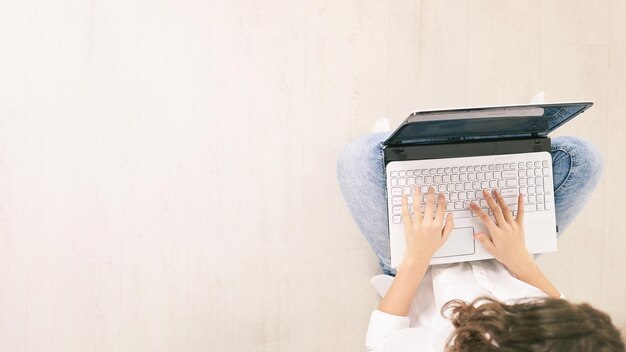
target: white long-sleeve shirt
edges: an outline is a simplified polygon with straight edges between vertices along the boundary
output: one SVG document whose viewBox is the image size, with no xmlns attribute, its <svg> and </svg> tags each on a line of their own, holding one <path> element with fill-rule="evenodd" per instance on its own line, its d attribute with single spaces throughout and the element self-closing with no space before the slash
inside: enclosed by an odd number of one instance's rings
<svg viewBox="0 0 626 352">
<path fill-rule="evenodd" d="M 437 352 L 443 351 L 448 338 L 454 330 L 452 323 L 441 316 L 441 309 L 449 300 L 458 299 L 469 302 L 480 296 L 490 296 L 504 303 L 512 303 L 522 298 L 535 297 L 546 297 L 547 295 L 537 288 L 517 279 L 500 263 L 495 260 L 485 260 L 470 262 L 431 266 L 427 271 L 417 291 L 408 316 L 396 316 L 376 310 L 371 314 L 366 340 L 366 350 L 374 352 L 432 351 Z M 372 278 L 372 283 L 381 296 L 385 295 L 394 278 L 386 275 L 377 275 Z"/>
</svg>

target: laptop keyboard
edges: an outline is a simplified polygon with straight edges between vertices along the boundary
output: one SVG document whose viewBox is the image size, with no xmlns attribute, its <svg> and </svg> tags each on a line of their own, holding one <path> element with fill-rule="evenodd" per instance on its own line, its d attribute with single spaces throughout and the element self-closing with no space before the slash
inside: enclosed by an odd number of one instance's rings
<svg viewBox="0 0 626 352">
<path fill-rule="evenodd" d="M 483 189 L 493 190 L 498 189 L 514 216 L 517 215 L 517 198 L 520 193 L 524 194 L 524 209 L 525 213 L 547 211 L 553 208 L 552 197 L 547 195 L 553 193 L 549 160 L 508 163 L 497 163 L 430 168 L 407 169 L 391 171 L 388 178 L 390 184 L 391 210 L 392 222 L 399 225 L 402 221 L 402 195 L 407 194 L 411 215 L 413 215 L 413 195 L 416 187 L 420 187 L 423 209 L 429 186 L 435 187 L 435 206 L 438 207 L 438 193 L 444 193 L 446 205 L 446 214 L 451 211 L 455 219 L 474 217 L 478 216 L 468 207 L 471 200 L 493 216 L 482 193 Z"/>
</svg>

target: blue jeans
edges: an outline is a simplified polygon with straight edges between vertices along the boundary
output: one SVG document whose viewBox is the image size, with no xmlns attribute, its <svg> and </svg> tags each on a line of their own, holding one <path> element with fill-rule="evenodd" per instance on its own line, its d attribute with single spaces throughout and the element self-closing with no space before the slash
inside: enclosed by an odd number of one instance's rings
<svg viewBox="0 0 626 352">
<path fill-rule="evenodd" d="M 390 256 L 386 189 L 386 183 L 384 171 L 383 142 L 389 136 L 390 132 L 367 134 L 348 144 L 340 153 L 337 164 L 337 173 L 342 194 L 358 227 L 377 255 L 384 273 L 392 275 L 396 272 L 390 266 Z M 596 146 L 583 139 L 568 136 L 552 138 L 552 151 L 556 223 L 559 230 L 559 237 L 586 204 L 602 173 L 603 163 L 601 155 Z"/>
</svg>

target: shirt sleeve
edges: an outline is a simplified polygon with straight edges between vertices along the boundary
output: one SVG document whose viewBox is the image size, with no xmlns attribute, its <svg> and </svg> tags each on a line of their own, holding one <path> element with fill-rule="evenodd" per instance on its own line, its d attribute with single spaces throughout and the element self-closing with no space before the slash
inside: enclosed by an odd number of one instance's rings
<svg viewBox="0 0 626 352">
<path fill-rule="evenodd" d="M 409 323 L 410 321 L 408 316 L 399 316 L 386 313 L 375 309 L 371 314 L 366 337 L 366 351 L 371 352 L 378 352 L 383 350 L 388 339 L 395 333 L 401 330 L 409 327 Z"/>
<path fill-rule="evenodd" d="M 375 310 L 371 315 L 366 340 L 366 351 L 371 352 L 384 352 L 388 351 L 401 352 L 440 352 L 444 350 L 448 339 L 454 329 L 450 321 L 440 316 L 432 321 L 428 327 L 411 328 L 408 317 L 388 314 L 381 311 Z"/>
</svg>

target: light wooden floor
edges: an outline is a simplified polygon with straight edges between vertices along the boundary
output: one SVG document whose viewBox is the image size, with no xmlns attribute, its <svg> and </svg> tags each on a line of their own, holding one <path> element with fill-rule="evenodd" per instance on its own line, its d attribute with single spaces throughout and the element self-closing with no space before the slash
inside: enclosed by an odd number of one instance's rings
<svg viewBox="0 0 626 352">
<path fill-rule="evenodd" d="M 626 328 L 624 231 L 626 155 L 626 1 L 610 1 L 284 1 L 118 0 L 18 1 L 0 0 L 0 351 L 361 351 L 368 317 L 378 301 L 367 280 L 378 269 L 375 258 L 352 221 L 340 195 L 335 176 L 336 153 L 349 141 L 370 129 L 374 119 L 388 116 L 395 126 L 413 109 L 452 106 L 525 102 L 538 91 L 545 90 L 546 101 L 594 100 L 595 106 L 555 135 L 574 134 L 595 141 L 604 152 L 607 170 L 593 198 L 560 243 L 559 252 L 541 257 L 541 264 L 560 289 L 574 301 L 588 301 L 609 312 L 620 326 Z"/>
</svg>

